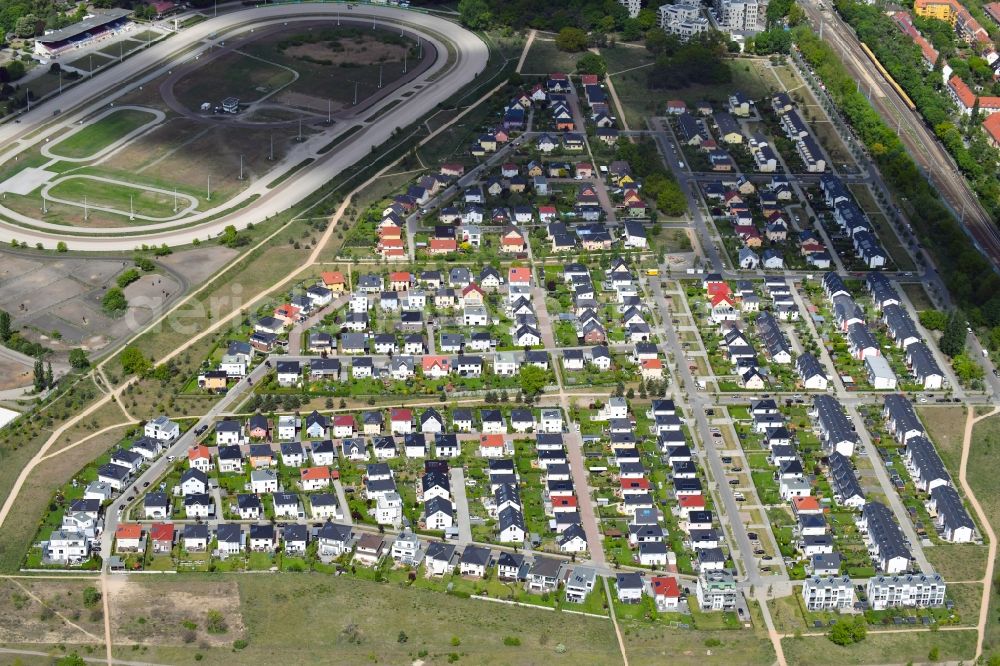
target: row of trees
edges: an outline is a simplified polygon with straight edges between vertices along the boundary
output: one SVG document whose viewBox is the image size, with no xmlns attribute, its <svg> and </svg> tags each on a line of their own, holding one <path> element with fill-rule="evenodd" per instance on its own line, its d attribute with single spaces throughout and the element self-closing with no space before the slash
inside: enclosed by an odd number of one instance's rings
<svg viewBox="0 0 1000 666">
<path fill-rule="evenodd" d="M 1000 276 L 996 275 L 985 258 L 978 252 L 905 149 L 895 131 L 886 124 L 868 102 L 831 48 L 816 36 L 808 26 L 802 25 L 793 30 L 793 36 L 803 56 L 812 66 L 824 82 L 831 97 L 871 153 L 887 183 L 906 205 L 909 218 L 925 246 L 933 254 L 951 295 L 973 323 L 992 327 L 1000 325 Z"/>
<path fill-rule="evenodd" d="M 941 69 L 945 61 L 954 63 L 960 76 L 964 69 L 966 83 L 971 83 L 972 67 L 989 70 L 988 78 L 992 81 L 992 72 L 984 61 L 956 58 L 947 59 L 947 45 L 943 44 L 943 48 L 932 70 L 926 68 L 920 49 L 907 36 L 898 29 L 893 20 L 877 7 L 852 0 L 840 0 L 836 7 L 916 105 L 918 111 L 969 180 L 983 204 L 994 218 L 1000 213 L 1000 183 L 995 177 L 1000 160 L 1000 153 L 988 144 L 985 134 L 979 130 L 980 118 L 976 108 L 964 128 L 957 125 L 952 120 L 953 106 L 945 90 Z M 932 36 L 944 31 L 931 29 Z"/>
</svg>

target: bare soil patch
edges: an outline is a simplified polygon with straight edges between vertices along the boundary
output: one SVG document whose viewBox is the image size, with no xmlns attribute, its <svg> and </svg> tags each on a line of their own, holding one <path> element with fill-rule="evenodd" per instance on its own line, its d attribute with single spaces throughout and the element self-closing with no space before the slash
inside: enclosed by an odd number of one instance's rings
<svg viewBox="0 0 1000 666">
<path fill-rule="evenodd" d="M 244 624 L 240 609 L 239 589 L 236 581 L 224 582 L 207 580 L 203 578 L 187 580 L 139 580 L 131 576 L 126 583 L 116 587 L 111 593 L 113 641 L 162 645 L 206 644 L 210 646 L 229 645 L 244 634 Z M 210 634 L 206 627 L 210 610 L 221 613 L 225 632 Z"/>
<path fill-rule="evenodd" d="M 391 61 L 402 60 L 408 49 L 401 45 L 384 43 L 378 40 L 368 37 L 345 39 L 340 42 L 342 48 L 335 48 L 334 43 L 326 42 L 309 43 L 291 46 L 285 49 L 284 53 L 293 58 L 317 61 L 327 61 L 322 64 L 340 65 L 344 63 L 349 63 L 353 65 L 368 65 Z"/>
<path fill-rule="evenodd" d="M 103 644 L 103 616 L 99 608 L 91 609 L 84 607 L 82 591 L 88 586 L 99 587 L 97 581 L 61 580 L 0 579 L 0 614 L 4 618 L 0 625 L 0 643 L 53 644 L 68 642 L 80 644 Z"/>
<path fill-rule="evenodd" d="M 230 261 L 238 254 L 238 250 L 220 247 L 198 248 L 174 253 L 158 260 L 161 263 L 175 270 L 185 276 L 191 285 L 199 284 L 217 273 L 219 269 Z"/>
</svg>

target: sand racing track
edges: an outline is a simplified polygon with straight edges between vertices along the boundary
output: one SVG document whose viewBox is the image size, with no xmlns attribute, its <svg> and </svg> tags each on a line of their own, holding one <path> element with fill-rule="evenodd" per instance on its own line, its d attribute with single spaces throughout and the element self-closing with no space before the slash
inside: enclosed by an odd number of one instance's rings
<svg viewBox="0 0 1000 666">
<path fill-rule="evenodd" d="M 317 190 L 337 174 L 371 155 L 372 148 L 386 142 L 398 127 L 406 127 L 471 82 L 485 69 L 489 55 L 488 47 L 477 35 L 442 17 L 389 7 L 334 4 L 293 4 L 250 8 L 210 19 L 185 30 L 112 68 L 113 76 L 99 75 L 22 115 L 19 123 L 8 123 L 0 128 L 0 165 L 84 119 L 90 119 L 136 87 L 147 84 L 211 51 L 235 34 L 273 25 L 341 18 L 376 23 L 421 39 L 436 50 L 436 57 L 430 65 L 381 98 L 314 139 L 297 145 L 273 171 L 218 207 L 167 221 L 98 228 L 70 227 L 33 218 L 0 206 L 0 236 L 54 249 L 60 240 L 74 251 L 128 251 L 140 244 L 177 246 L 219 235 L 228 224 L 240 229 L 279 213 Z M 319 149 L 357 125 L 362 128 L 324 154 Z M 275 187 L 267 187 L 308 158 L 314 160 Z"/>
</svg>

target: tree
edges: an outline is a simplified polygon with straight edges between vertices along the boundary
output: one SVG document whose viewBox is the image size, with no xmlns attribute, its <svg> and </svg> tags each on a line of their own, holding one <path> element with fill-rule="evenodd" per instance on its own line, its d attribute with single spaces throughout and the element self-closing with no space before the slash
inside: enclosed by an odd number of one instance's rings
<svg viewBox="0 0 1000 666">
<path fill-rule="evenodd" d="M 5 343 L 9 341 L 13 333 L 10 314 L 6 311 L 0 310 L 0 341 Z"/>
<path fill-rule="evenodd" d="M 462 23 L 468 27 L 476 30 L 485 29 L 493 23 L 493 17 L 489 6 L 485 0 L 460 0 L 458 7 Z"/>
<path fill-rule="evenodd" d="M 557 48 L 563 51 L 572 52 L 577 52 L 585 50 L 588 44 L 588 40 L 587 33 L 578 28 L 566 27 L 560 30 L 555 41 Z"/>
<path fill-rule="evenodd" d="M 576 63 L 576 71 L 580 73 L 589 74 L 594 74 L 601 78 L 605 76 L 607 72 L 607 64 L 603 57 L 592 52 L 588 52 L 581 56 Z"/>
<path fill-rule="evenodd" d="M 34 14 L 27 14 L 17 19 L 14 29 L 15 35 L 20 38 L 29 38 L 33 37 L 37 34 L 40 22 Z"/>
<path fill-rule="evenodd" d="M 47 388 L 51 388 L 54 384 L 54 380 L 51 362 L 48 362 L 46 365 L 44 378 L 45 384 Z"/>
<path fill-rule="evenodd" d="M 62 241 L 58 241 L 56 249 L 58 253 L 64 253 L 68 251 L 68 247 L 66 243 Z"/>
<path fill-rule="evenodd" d="M 544 388 L 547 384 L 547 378 L 544 370 L 532 364 L 523 364 L 519 370 L 519 380 L 521 389 L 527 396 L 532 397 L 541 393 Z"/>
<path fill-rule="evenodd" d="M 223 244 L 229 247 L 236 247 L 238 243 L 239 239 L 238 233 L 234 225 L 227 225 L 224 229 L 221 240 Z"/>
<path fill-rule="evenodd" d="M 155 265 L 153 261 L 146 257 L 136 255 L 133 260 L 136 266 L 140 269 L 145 272 L 151 272 L 155 269 Z"/>
<path fill-rule="evenodd" d="M 88 587 L 83 590 L 83 600 L 84 604 L 87 608 L 91 608 L 97 605 L 102 599 L 102 594 L 96 587 Z"/>
<path fill-rule="evenodd" d="M 939 344 L 941 351 L 949 357 L 956 357 L 964 351 L 967 334 L 967 322 L 964 316 L 960 311 L 956 311 L 950 317 Z"/>
<path fill-rule="evenodd" d="M 4 66 L 10 81 L 15 81 L 23 77 L 26 72 L 26 68 L 22 62 L 15 60 L 10 62 L 9 62 Z"/>
<path fill-rule="evenodd" d="M 33 372 L 33 384 L 36 392 L 40 392 L 44 390 L 45 386 L 45 379 L 43 362 L 40 359 L 36 359 L 34 363 Z"/>
<path fill-rule="evenodd" d="M 86 661 L 75 652 L 74 652 L 69 655 L 63 657 L 55 661 L 56 666 L 86 666 Z"/>
<path fill-rule="evenodd" d="M 116 281 L 118 286 L 123 289 L 140 278 L 140 274 L 138 270 L 134 268 L 131 268 L 119 275 Z"/>
<path fill-rule="evenodd" d="M 831 642 L 843 646 L 849 645 L 863 641 L 867 633 L 867 629 L 864 618 L 860 618 L 852 622 L 845 621 L 839 622 L 831 628 L 827 635 Z"/>
<path fill-rule="evenodd" d="M 948 317 L 947 313 L 937 310 L 924 310 L 919 313 L 919 323 L 929 330 L 943 331 L 948 323 Z"/>
<path fill-rule="evenodd" d="M 124 371 L 129 374 L 144 375 L 150 368 L 152 364 L 137 347 L 130 345 L 123 349 L 120 358 L 120 363 Z"/>
<path fill-rule="evenodd" d="M 953 357 L 952 362 L 954 370 L 961 383 L 966 384 L 982 379 L 984 375 L 984 371 L 981 365 L 973 358 L 967 354 L 962 353 Z"/>
<path fill-rule="evenodd" d="M 77 348 L 71 350 L 69 353 L 69 363 L 74 369 L 81 370 L 90 366 L 89 359 L 86 352 L 83 349 Z"/>
<path fill-rule="evenodd" d="M 104 312 L 110 316 L 119 316 L 127 310 L 128 306 L 128 302 L 121 288 L 117 287 L 113 287 L 106 292 L 102 300 L 102 308 Z"/>
</svg>

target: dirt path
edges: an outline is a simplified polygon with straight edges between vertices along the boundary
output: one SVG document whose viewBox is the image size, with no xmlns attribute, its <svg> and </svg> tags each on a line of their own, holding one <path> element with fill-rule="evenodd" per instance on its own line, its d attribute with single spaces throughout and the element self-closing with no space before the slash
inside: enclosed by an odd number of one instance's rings
<svg viewBox="0 0 1000 666">
<path fill-rule="evenodd" d="M 613 624 L 622 658 L 624 666 L 629 666 L 628 658 L 626 652 L 622 634 L 619 627 L 616 616 L 612 597 L 607 577 L 602 577 L 603 584 L 607 600 L 609 614 Z"/>
<path fill-rule="evenodd" d="M 537 34 L 536 30 L 532 29 L 529 34 L 516 67 L 516 72 L 521 74 L 524 63 Z"/>
<path fill-rule="evenodd" d="M 981 420 L 1000 413 L 1000 407 L 978 417 L 974 417 L 974 408 L 969 405 L 963 440 L 959 474 L 959 481 L 983 528 L 989 541 L 986 569 L 982 581 L 983 589 L 977 631 L 977 642 L 974 660 L 978 660 L 982 656 L 986 625 L 989 614 L 989 605 L 994 567 L 997 554 L 997 542 L 995 533 L 987 516 L 966 478 L 968 459 L 971 446 L 971 441 L 974 425 Z"/>
</svg>

